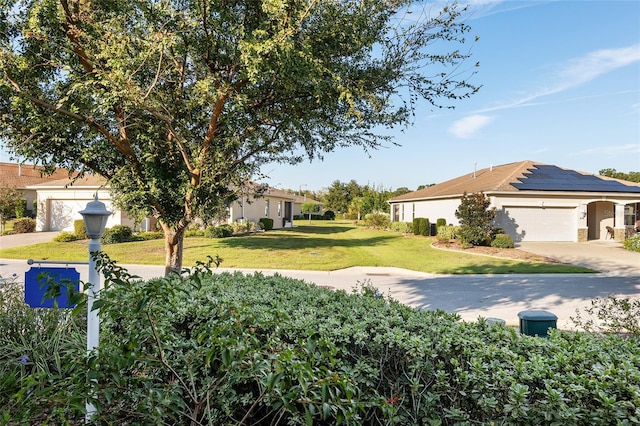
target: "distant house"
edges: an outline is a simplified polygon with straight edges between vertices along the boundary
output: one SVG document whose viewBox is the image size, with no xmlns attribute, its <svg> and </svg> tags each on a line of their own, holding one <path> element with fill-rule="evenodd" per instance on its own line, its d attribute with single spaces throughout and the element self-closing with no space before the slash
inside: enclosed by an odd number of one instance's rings
<svg viewBox="0 0 640 426">
<path fill-rule="evenodd" d="M 409 222 L 418 217 L 428 218 L 433 222 L 442 217 L 447 223 L 458 224 L 455 213 L 464 192 L 471 193 L 482 192 L 490 198 L 492 206 L 497 209 L 496 226 L 502 228 L 516 241 L 581 241 L 612 238 L 620 241 L 633 232 L 633 225 L 640 217 L 640 184 L 562 168 L 557 166 L 529 161 L 522 161 L 478 170 L 433 186 L 398 196 L 390 199 L 392 221 Z M 613 229 L 613 236 L 608 232 L 607 227 Z"/>
<path fill-rule="evenodd" d="M 26 203 L 27 215 L 32 216 L 34 215 L 33 209 L 36 198 L 36 191 L 32 189 L 28 189 L 28 187 L 36 184 L 53 181 L 69 177 L 69 171 L 64 169 L 58 169 L 51 175 L 44 174 L 43 168 L 38 166 L 22 164 L 0 162 L 0 185 L 9 187 L 16 188 L 22 197 L 26 199 Z"/>
<path fill-rule="evenodd" d="M 256 222 L 261 218 L 270 218 L 274 220 L 274 228 L 293 227 L 294 216 L 298 216 L 302 214 L 301 210 L 303 202 L 313 202 L 322 205 L 322 203 L 308 198 L 304 196 L 295 195 L 287 191 L 271 187 L 263 188 L 258 185 L 249 185 L 247 189 L 239 191 L 239 198 L 230 205 L 228 211 L 228 223 L 245 220 Z"/>
<path fill-rule="evenodd" d="M 24 190 L 32 192 L 37 200 L 38 210 L 36 220 L 36 231 L 73 231 L 74 220 L 83 219 L 79 212 L 85 208 L 87 203 L 92 200 L 97 192 L 99 200 L 105 203 L 107 209 L 113 212 L 108 221 L 106 226 L 125 225 L 132 228 L 136 225 L 134 219 L 116 207 L 111 201 L 111 194 L 104 178 L 93 175 L 87 175 L 81 179 L 72 180 L 68 178 L 49 181 L 32 185 L 26 186 Z M 258 222 L 260 218 L 268 217 L 274 219 L 274 228 L 292 227 L 293 223 L 293 216 L 299 214 L 303 198 L 275 188 L 267 188 L 262 192 L 257 185 L 250 185 L 243 191 L 239 191 L 239 196 L 237 200 L 228 204 L 226 224 L 245 220 L 253 222 Z M 152 230 L 155 223 L 154 218 L 149 218 L 138 225 L 138 229 L 145 230 Z"/>
<path fill-rule="evenodd" d="M 133 219 L 112 204 L 111 195 L 104 178 L 93 175 L 86 175 L 82 178 L 74 180 L 67 178 L 29 186 L 28 189 L 37 193 L 37 204 L 36 231 L 74 231 L 74 221 L 83 219 L 79 212 L 85 208 L 88 202 L 92 201 L 97 193 L 99 201 L 105 203 L 107 210 L 112 212 L 106 224 L 107 229 L 116 225 L 125 225 L 133 228 L 135 224 Z M 145 221 L 140 228 L 145 229 L 149 228 L 149 221 Z"/>
</svg>

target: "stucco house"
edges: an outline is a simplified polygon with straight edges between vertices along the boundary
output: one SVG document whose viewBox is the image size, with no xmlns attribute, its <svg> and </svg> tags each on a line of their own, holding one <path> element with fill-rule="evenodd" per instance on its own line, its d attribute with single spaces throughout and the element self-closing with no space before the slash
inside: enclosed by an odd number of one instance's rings
<svg viewBox="0 0 640 426">
<path fill-rule="evenodd" d="M 109 217 L 106 227 L 112 227 L 116 225 L 124 225 L 134 228 L 136 224 L 133 219 L 114 205 L 111 201 L 111 194 L 104 178 L 92 175 L 87 175 L 81 179 L 72 180 L 68 178 L 55 180 L 25 187 L 37 195 L 38 211 L 36 219 L 36 231 L 67 231 L 72 232 L 74 221 L 82 218 L 79 212 L 85 208 L 87 203 L 92 200 L 97 192 L 99 200 L 105 203 L 107 209 L 114 213 Z M 274 229 L 293 226 L 293 215 L 298 214 L 303 198 L 276 188 L 262 188 L 257 185 L 250 185 L 243 191 L 239 191 L 239 198 L 228 205 L 226 224 L 245 220 L 253 222 L 258 222 L 260 218 L 268 217 L 274 219 Z M 153 218 L 148 218 L 136 227 L 140 230 L 153 230 L 155 222 Z"/>
<path fill-rule="evenodd" d="M 135 224 L 133 219 L 112 204 L 110 190 L 105 186 L 106 180 L 101 177 L 93 175 L 86 175 L 82 178 L 73 180 L 68 178 L 55 180 L 30 186 L 27 188 L 37 193 L 37 204 L 36 231 L 61 231 L 74 232 L 74 220 L 83 220 L 80 211 L 86 208 L 87 203 L 93 200 L 97 193 L 99 201 L 103 202 L 108 210 L 112 212 L 105 227 L 109 228 L 118 225 L 125 225 L 133 228 Z M 146 221 L 138 228 L 144 230 L 148 228 L 150 222 Z"/>
<path fill-rule="evenodd" d="M 409 222 L 418 217 L 429 218 L 433 223 L 439 218 L 445 218 L 448 224 L 458 224 L 455 212 L 464 193 L 484 193 L 491 201 L 491 206 L 497 209 L 495 225 L 501 228 L 516 241 L 566 241 L 581 242 L 590 240 L 611 238 L 620 241 L 633 233 L 633 226 L 640 217 L 640 184 L 572 170 L 533 161 L 522 161 L 483 169 L 422 189 L 389 199 L 392 221 Z M 607 227 L 613 230 L 612 236 Z"/>
<path fill-rule="evenodd" d="M 36 191 L 28 187 L 41 183 L 49 182 L 61 179 L 68 178 L 69 174 L 68 170 L 62 169 L 58 169 L 51 175 L 45 174 L 43 168 L 39 166 L 23 164 L 0 162 L 0 185 L 8 187 L 15 188 L 26 201 L 27 215 L 31 216 L 34 214 L 33 209 L 36 198 Z"/>
</svg>

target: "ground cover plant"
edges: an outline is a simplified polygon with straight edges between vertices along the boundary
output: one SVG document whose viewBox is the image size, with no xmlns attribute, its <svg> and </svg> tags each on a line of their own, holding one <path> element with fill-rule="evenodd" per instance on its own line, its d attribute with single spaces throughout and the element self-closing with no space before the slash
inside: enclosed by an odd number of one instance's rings
<svg viewBox="0 0 640 426">
<path fill-rule="evenodd" d="M 431 246 L 436 238 L 408 235 L 356 226 L 351 222 L 329 221 L 304 222 L 296 227 L 219 239 L 200 237 L 185 238 L 184 249 L 184 264 L 190 266 L 210 255 L 218 254 L 223 260 L 222 266 L 230 268 L 315 270 L 328 271 L 357 266 L 396 267 L 431 273 L 475 274 L 500 273 L 570 273 L 593 272 L 587 269 L 570 265 L 525 262 L 435 249 Z M 45 259 L 55 252 L 56 260 L 75 261 L 85 261 L 87 254 L 86 242 L 56 243 L 56 242 L 0 250 L 0 257 L 19 259 Z M 103 250 L 112 258 L 123 264 L 161 264 L 164 247 L 162 241 L 142 241 L 104 245 Z"/>
<path fill-rule="evenodd" d="M 482 320 L 472 323 L 461 322 L 453 313 L 415 310 L 389 299 L 363 282 L 351 293 L 319 288 L 304 282 L 278 276 L 214 273 L 204 264 L 185 275 L 147 281 L 136 281 L 106 258 L 101 259 L 108 285 L 101 298 L 102 333 L 99 354 L 61 366 L 62 371 L 51 378 L 21 370 L 23 351 L 0 346 L 3 372 L 0 382 L 0 411 L 7 424 L 32 424 L 38 421 L 66 425 L 83 420 L 83 397 L 88 394 L 86 377 L 97 380 L 93 390 L 100 423 L 117 424 L 225 425 L 230 424 L 338 424 L 367 425 L 452 424 L 589 425 L 632 424 L 640 422 L 640 340 L 621 337 L 554 331 L 548 339 L 520 335 L 516 330 Z M 45 330 L 36 328 L 26 335 L 36 341 Z M 53 359 L 53 352 L 43 352 Z"/>
</svg>

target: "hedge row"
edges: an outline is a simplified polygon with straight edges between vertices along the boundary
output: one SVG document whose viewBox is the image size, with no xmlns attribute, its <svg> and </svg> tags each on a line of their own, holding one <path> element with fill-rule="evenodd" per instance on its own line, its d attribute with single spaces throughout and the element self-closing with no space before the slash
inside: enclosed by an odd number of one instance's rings
<svg viewBox="0 0 640 426">
<path fill-rule="evenodd" d="M 86 366 L 79 362 L 58 365 L 52 374 L 35 375 L 31 360 L 21 365 L 20 352 L 0 353 L 0 360 L 15 366 L 12 385 L 4 375 L 0 380 L 0 409 L 15 424 L 25 424 L 44 414 L 50 422 L 82 420 L 82 397 L 87 393 L 84 368 L 91 368 L 90 378 L 95 379 L 99 420 L 107 424 L 354 424 L 379 425 L 441 424 L 604 425 L 640 422 L 640 347 L 639 340 L 555 331 L 548 340 L 521 335 L 511 328 L 485 322 L 463 323 L 455 315 L 437 311 L 418 311 L 381 296 L 365 282 L 353 294 L 314 287 L 297 280 L 276 276 L 209 273 L 206 268 L 195 269 L 190 276 L 137 282 L 107 262 L 108 289 L 103 293 L 101 348 Z M 51 353 L 27 355 L 36 356 L 54 358 Z"/>
</svg>

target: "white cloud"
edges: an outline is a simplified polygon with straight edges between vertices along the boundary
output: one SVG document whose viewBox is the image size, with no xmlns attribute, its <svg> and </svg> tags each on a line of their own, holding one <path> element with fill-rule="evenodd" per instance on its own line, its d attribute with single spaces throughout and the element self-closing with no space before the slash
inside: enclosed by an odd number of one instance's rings
<svg viewBox="0 0 640 426">
<path fill-rule="evenodd" d="M 605 49 L 591 52 L 582 57 L 573 59 L 564 64 L 557 67 L 555 72 L 547 78 L 542 88 L 534 91 L 518 99 L 496 106 L 483 109 L 478 112 L 484 112 L 500 110 L 529 105 L 535 100 L 542 97 L 558 93 L 589 82 L 600 76 L 636 62 L 640 61 L 640 44 L 616 49 Z"/>
<path fill-rule="evenodd" d="M 466 117 L 453 123 L 449 130 L 453 134 L 457 137 L 463 139 L 468 139 L 491 122 L 494 118 L 489 116 L 476 114 L 471 116 Z"/>
<path fill-rule="evenodd" d="M 601 146 L 583 149 L 576 152 L 575 155 L 599 155 L 607 158 L 633 156 L 640 156 L 640 145 L 636 144 L 622 144 L 620 145 L 609 145 L 605 147 Z"/>
</svg>

